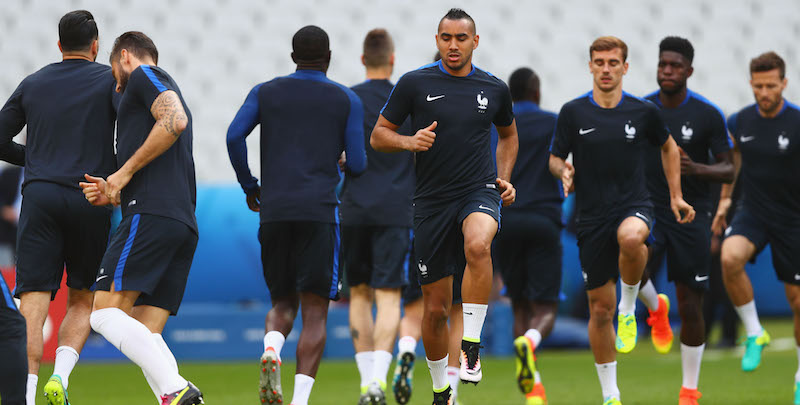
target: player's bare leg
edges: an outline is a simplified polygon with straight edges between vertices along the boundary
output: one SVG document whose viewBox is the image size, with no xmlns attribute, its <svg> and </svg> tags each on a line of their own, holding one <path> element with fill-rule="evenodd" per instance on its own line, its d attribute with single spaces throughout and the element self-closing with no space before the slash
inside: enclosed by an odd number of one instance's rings
<svg viewBox="0 0 800 405">
<path fill-rule="evenodd" d="M 51 292 L 49 291 L 42 292 L 34 291 L 24 292 L 20 294 L 20 312 L 26 320 L 27 340 L 28 372 L 26 395 L 26 400 L 30 403 L 34 403 L 37 391 L 38 375 L 41 359 L 43 355 L 43 327 L 47 317 L 50 302 Z"/>
<path fill-rule="evenodd" d="M 588 325 L 588 332 L 590 344 L 594 357 L 604 399 L 605 398 L 614 397 L 619 399 L 619 390 L 616 380 L 616 367 L 615 334 L 613 326 L 613 318 L 616 308 L 616 284 L 610 280 L 603 286 L 587 291 L 589 306 L 590 317 Z"/>
<path fill-rule="evenodd" d="M 535 352 L 542 340 L 550 334 L 554 326 L 558 306 L 558 302 L 542 301 L 532 301 L 525 299 L 512 299 L 512 311 L 514 319 L 513 332 L 517 337 L 514 341 L 516 357 L 517 382 L 519 387 L 528 399 L 529 403 L 546 403 L 546 397 L 540 374 L 535 365 Z"/>
<path fill-rule="evenodd" d="M 362 399 L 366 397 L 368 388 L 373 379 L 374 361 L 374 346 L 373 335 L 375 331 L 372 313 L 373 295 L 373 290 L 365 283 L 350 287 L 349 323 L 350 325 L 351 338 L 355 351 L 355 357 L 356 363 L 360 376 L 360 386 Z"/>
<path fill-rule="evenodd" d="M 375 290 L 375 301 L 377 309 L 376 315 L 376 319 L 372 338 L 373 342 L 373 381 L 377 381 L 382 391 L 386 392 L 386 380 L 389 368 L 391 364 L 393 348 L 399 327 L 401 314 L 401 293 L 399 288 L 379 288 Z"/>
<path fill-rule="evenodd" d="M 299 309 L 300 299 L 297 293 L 293 292 L 285 296 L 272 298 L 272 307 L 265 318 L 264 352 L 259 360 L 259 396 L 262 403 L 279 403 L 283 401 L 283 396 L 281 384 L 281 351 L 286 338 L 291 332 Z"/>
<path fill-rule="evenodd" d="M 648 225 L 641 219 L 637 217 L 629 217 L 624 219 L 617 230 L 617 239 L 619 247 L 619 267 L 621 283 L 621 293 L 619 305 L 618 328 L 616 343 L 617 350 L 622 353 L 628 353 L 636 346 L 637 332 L 635 314 L 635 305 L 639 290 L 639 286 L 643 272 L 647 262 L 647 248 L 644 242 L 649 234 Z"/>
<path fill-rule="evenodd" d="M 404 314 L 400 322 L 398 336 L 398 352 L 392 385 L 396 401 L 400 404 L 407 404 L 412 394 L 413 371 L 416 358 L 416 349 L 417 343 L 421 337 L 421 327 L 424 310 L 423 299 L 417 299 L 409 303 L 405 303 L 403 310 Z"/>
<path fill-rule="evenodd" d="M 326 338 L 326 330 L 329 299 L 312 293 L 300 292 L 300 310 L 303 324 L 303 328 L 300 334 L 297 350 L 297 368 L 292 403 L 307 403 L 317 373 L 324 349 Z"/>
<path fill-rule="evenodd" d="M 453 276 L 449 276 L 428 284 L 422 285 L 424 312 L 422 322 L 422 337 L 432 381 L 434 393 L 445 392 L 448 388 L 447 375 L 449 332 L 447 323 L 452 303 L 452 292 Z"/>
<path fill-rule="evenodd" d="M 170 315 L 169 311 L 157 307 L 146 305 L 138 305 L 133 308 L 132 313 L 133 318 L 145 325 L 152 334 L 153 339 L 159 347 L 167 360 L 177 374 L 178 368 L 177 362 L 173 354 L 166 344 L 161 334 Z M 153 378 L 143 371 L 143 373 L 147 382 L 156 398 L 157 402 L 160 403 L 161 390 L 156 384 Z"/>
<path fill-rule="evenodd" d="M 681 321 L 681 330 L 680 334 L 682 365 L 682 385 L 680 395 L 697 399 L 701 396 L 698 390 L 700 368 L 705 345 L 705 324 L 703 314 L 703 291 L 691 288 L 681 281 L 675 283 Z"/>
<path fill-rule="evenodd" d="M 457 404 L 458 391 L 458 387 L 460 380 L 460 364 L 461 338 L 463 334 L 463 311 L 462 304 L 452 304 L 449 319 L 449 343 L 447 373 L 448 382 L 452 390 L 453 405 Z"/>
</svg>

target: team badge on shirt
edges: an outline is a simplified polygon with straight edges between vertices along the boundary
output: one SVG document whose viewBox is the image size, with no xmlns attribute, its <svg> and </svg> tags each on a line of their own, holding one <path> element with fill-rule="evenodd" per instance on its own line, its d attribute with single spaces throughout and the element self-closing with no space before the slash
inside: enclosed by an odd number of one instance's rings
<svg viewBox="0 0 800 405">
<path fill-rule="evenodd" d="M 487 110 L 489 101 L 487 97 L 484 96 L 484 92 L 482 91 L 477 95 L 478 111 L 478 112 L 483 113 Z"/>
<path fill-rule="evenodd" d="M 632 126 L 631 125 L 631 121 L 628 121 L 625 125 L 625 129 L 626 137 L 629 142 L 635 139 L 636 132 L 636 128 Z"/>
<path fill-rule="evenodd" d="M 789 146 L 790 140 L 787 136 L 786 138 L 786 133 L 785 131 L 780 133 L 778 137 L 778 142 L 779 150 L 781 151 L 785 151 L 787 150 Z"/>
<path fill-rule="evenodd" d="M 683 141 L 686 142 L 690 142 L 693 135 L 693 130 L 690 126 L 690 122 L 686 122 L 681 128 L 681 132 Z"/>
</svg>

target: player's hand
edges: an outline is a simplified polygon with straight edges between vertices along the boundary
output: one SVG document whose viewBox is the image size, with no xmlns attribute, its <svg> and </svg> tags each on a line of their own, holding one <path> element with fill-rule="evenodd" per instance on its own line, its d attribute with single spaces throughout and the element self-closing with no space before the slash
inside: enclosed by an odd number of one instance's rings
<svg viewBox="0 0 800 405">
<path fill-rule="evenodd" d="M 713 233 L 718 236 L 722 235 L 724 231 L 727 227 L 727 216 L 730 208 L 732 204 L 732 198 L 724 198 L 719 201 L 717 210 L 714 218 L 713 219 L 711 229 Z"/>
<path fill-rule="evenodd" d="M 695 163 L 682 148 L 678 147 L 680 157 L 681 173 L 683 175 L 694 175 L 696 170 L 695 169 Z"/>
<path fill-rule="evenodd" d="M 338 163 L 340 170 L 344 171 L 345 170 L 346 158 L 346 152 L 342 152 L 339 158 Z"/>
<path fill-rule="evenodd" d="M 432 124 L 425 128 L 418 130 L 408 141 L 408 146 L 407 150 L 414 152 L 421 152 L 429 150 L 435 141 L 436 135 L 434 131 L 438 124 L 435 120 Z"/>
<path fill-rule="evenodd" d="M 111 204 L 111 201 L 107 198 L 105 193 L 106 185 L 106 181 L 99 177 L 95 177 L 85 174 L 85 178 L 88 182 L 80 182 L 79 185 L 81 187 L 86 199 L 91 204 L 97 206 L 102 206 Z"/>
<path fill-rule="evenodd" d="M 129 182 L 132 176 L 123 170 L 119 170 L 106 178 L 106 187 L 105 192 L 106 196 L 114 206 L 119 206 L 121 202 L 121 191 Z"/>
<path fill-rule="evenodd" d="M 501 193 L 502 205 L 505 206 L 509 206 L 515 202 L 516 195 L 516 191 L 513 185 L 509 182 L 497 177 L 496 182 Z"/>
<path fill-rule="evenodd" d="M 574 166 L 570 163 L 565 161 L 564 169 L 562 169 L 561 176 L 562 185 L 565 199 L 568 196 L 570 192 L 574 191 L 574 178 L 575 170 Z"/>
<path fill-rule="evenodd" d="M 675 216 L 677 222 L 681 224 L 689 223 L 693 221 L 695 217 L 695 211 L 693 207 L 684 201 L 682 197 L 676 198 L 671 198 L 671 208 Z"/>
<path fill-rule="evenodd" d="M 251 211 L 256 212 L 260 212 L 260 188 L 256 188 L 255 190 L 248 193 L 246 199 L 248 207 Z"/>
</svg>

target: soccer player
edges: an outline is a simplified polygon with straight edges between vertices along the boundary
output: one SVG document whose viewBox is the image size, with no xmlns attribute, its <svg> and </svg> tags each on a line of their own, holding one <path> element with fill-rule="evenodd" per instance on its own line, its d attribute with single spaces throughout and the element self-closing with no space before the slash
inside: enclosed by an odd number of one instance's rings
<svg viewBox="0 0 800 405">
<path fill-rule="evenodd" d="M 263 270 L 272 301 L 272 308 L 267 315 L 263 354 L 260 360 L 260 395 L 262 403 L 277 403 L 283 401 L 280 379 L 281 350 L 300 308 L 303 326 L 297 349 L 297 367 L 292 404 L 307 405 L 325 345 L 328 301 L 338 299 L 340 287 L 340 231 L 338 202 L 334 190 L 340 178 L 338 160 L 344 150 L 346 155 L 345 169 L 348 175 L 357 175 L 366 169 L 364 107 L 355 92 L 325 77 L 331 58 L 328 34 L 318 26 L 306 26 L 297 31 L 292 40 L 292 58 L 298 67 L 295 73 L 254 86 L 230 126 L 227 135 L 228 151 L 239 182 L 246 194 L 249 209 L 260 212 L 260 236 Z M 248 167 L 245 139 L 259 123 L 261 127 L 261 188 Z"/>
<path fill-rule="evenodd" d="M 25 320 L 19 312 L 6 283 L 2 276 L 0 276 L 0 357 L 3 361 L 0 365 L 0 396 L 3 405 L 26 405 L 26 375 L 28 371 L 26 351 L 26 327 Z"/>
<path fill-rule="evenodd" d="M 552 177 L 548 170 L 549 149 L 557 118 L 556 114 L 540 109 L 540 78 L 530 68 L 520 68 L 513 72 L 508 80 L 519 137 L 520 152 L 510 180 L 519 193 L 514 205 L 503 210 L 504 224 L 496 239 L 494 255 L 496 266 L 502 276 L 507 293 L 511 300 L 514 319 L 513 327 L 515 352 L 517 359 L 517 382 L 526 399 L 528 405 L 546 404 L 546 397 L 539 373 L 536 369 L 534 352 L 543 338 L 549 335 L 553 328 L 557 311 L 561 281 L 562 246 L 560 237 L 562 192 L 557 180 Z"/>
<path fill-rule="evenodd" d="M 761 327 L 755 305 L 752 285 L 744 269 L 746 262 L 752 259 L 769 244 L 771 248 L 773 263 L 778 279 L 784 283 L 786 296 L 794 315 L 794 326 L 798 355 L 800 360 L 800 255 L 796 252 L 800 243 L 800 178 L 797 174 L 800 170 L 800 109 L 783 98 L 782 93 L 787 84 L 784 60 L 774 52 L 768 52 L 750 60 L 751 85 L 756 102 L 734 114 L 728 119 L 728 125 L 741 155 L 742 201 L 730 225 L 725 231 L 726 238 L 723 243 L 721 256 L 724 280 L 727 291 L 746 329 L 745 351 L 741 364 L 743 371 L 753 371 L 760 365 L 762 349 L 770 342 L 769 334 Z M 724 228 L 724 218 L 730 206 L 731 185 L 723 185 L 720 202 L 714 221 L 715 229 Z M 800 404 L 800 367 L 795 375 L 794 404 Z"/>
<path fill-rule="evenodd" d="M 392 38 L 385 29 L 374 29 L 367 34 L 363 46 L 362 62 L 366 68 L 366 81 L 351 88 L 361 100 L 364 108 L 365 149 L 371 168 L 360 176 L 346 175 L 341 200 L 342 244 L 345 267 L 350 288 L 350 324 L 352 340 L 356 353 L 355 357 L 361 380 L 361 396 L 359 405 L 385 404 L 386 376 L 392 360 L 392 351 L 400 320 L 400 307 L 401 289 L 407 282 L 413 214 L 412 199 L 415 181 L 413 170 L 414 158 L 411 152 L 389 154 L 376 152 L 368 144 L 368 137 L 393 87 L 390 81 L 394 64 L 394 48 Z M 378 309 L 374 321 L 372 315 L 373 298 Z"/>
<path fill-rule="evenodd" d="M 680 185 L 680 158 L 677 146 L 667 130 L 656 106 L 622 91 L 622 80 L 628 69 L 626 43 L 615 37 L 599 37 L 589 48 L 589 67 L 593 77 L 593 90 L 564 105 L 559 114 L 550 157 L 550 172 L 561 179 L 565 196 L 574 189 L 576 193 L 576 200 L 579 254 L 588 298 L 590 314 L 588 333 L 602 390 L 605 405 L 621 404 L 619 390 L 616 383 L 616 352 L 629 353 L 636 344 L 635 302 L 641 276 L 647 260 L 647 248 L 645 244 L 653 219 L 653 207 L 646 187 L 644 169 L 647 143 L 659 146 L 670 195 L 670 208 L 678 223 L 693 221 L 694 209 L 683 200 Z M 621 298 L 619 303 L 618 332 L 616 339 L 612 321 L 616 299 L 616 279 L 621 277 Z M 564 160 L 572 152 L 574 165 Z"/>
<path fill-rule="evenodd" d="M 117 160 L 119 169 L 105 179 L 85 174 L 86 181 L 80 184 L 88 201 L 95 205 L 114 205 L 122 207 L 122 220 L 103 257 L 97 277 L 94 305 L 90 320 L 93 328 L 142 369 L 149 384 L 160 392 L 162 405 L 182 405 L 203 403 L 202 393 L 180 375 L 173 355 L 160 335 L 169 316 L 177 314 L 184 292 L 198 238 L 195 215 L 196 193 L 194 164 L 192 154 L 192 117 L 178 86 L 167 72 L 157 66 L 159 52 L 151 39 L 141 32 L 126 32 L 116 39 L 110 55 L 112 70 L 121 97 L 118 112 Z"/>
<path fill-rule="evenodd" d="M 645 159 L 647 186 L 653 202 L 655 222 L 651 233 L 650 254 L 646 273 L 654 274 L 661 266 L 666 254 L 668 279 L 675 282 L 681 325 L 680 335 L 683 378 L 679 399 L 681 405 L 695 405 L 702 394 L 697 390 L 701 362 L 705 344 L 705 327 L 703 315 L 703 296 L 708 287 L 708 279 L 711 260 L 710 245 L 711 241 L 712 201 L 709 182 L 732 182 L 734 175 L 731 148 L 724 116 L 720 109 L 703 97 L 687 88 L 687 81 L 693 72 L 694 48 L 688 40 L 678 37 L 666 37 L 660 42 L 657 75 L 659 90 L 645 97 L 660 107 L 662 116 L 680 149 L 681 159 L 681 186 L 685 200 L 699 213 L 691 224 L 679 224 L 671 211 L 669 190 L 657 147 L 651 147 L 650 157 Z M 666 295 L 657 293 L 649 278 L 640 289 L 639 296 L 648 308 L 650 315 L 648 322 L 652 327 L 652 340 L 657 352 L 665 353 L 670 350 L 673 338 L 668 319 L 669 301 Z M 710 156 L 714 157 L 715 164 L 711 162 Z"/>
<path fill-rule="evenodd" d="M 378 151 L 416 151 L 416 183 L 414 220 L 416 265 L 423 294 L 424 308 L 422 335 L 433 384 L 434 404 L 449 404 L 451 390 L 447 380 L 448 348 L 449 337 L 447 323 L 453 294 L 452 289 L 454 275 L 465 268 L 462 289 L 464 330 L 459 378 L 464 382 L 478 383 L 482 376 L 479 354 L 481 332 L 487 309 L 492 280 L 491 243 L 499 227 L 500 207 L 514 202 L 515 190 L 508 181 L 517 153 L 517 136 L 508 88 L 502 81 L 472 64 L 472 54 L 479 40 L 473 19 L 461 9 L 452 9 L 440 20 L 436 41 L 442 60 L 406 74 L 397 83 L 372 133 L 371 144 Z M 500 138 L 497 149 L 497 170 L 492 160 L 490 142 L 492 124 L 497 126 Z M 413 128 L 419 128 L 412 137 L 395 132 L 410 114 Z"/>
<path fill-rule="evenodd" d="M 108 241 L 111 211 L 102 207 L 93 207 L 85 201 L 78 185 L 86 171 L 106 176 L 115 169 L 113 144 L 116 115 L 114 80 L 109 67 L 95 62 L 98 52 L 98 28 L 93 15 L 84 9 L 66 13 L 59 22 L 59 48 L 62 53 L 62 61 L 48 65 L 23 80 L 0 111 L 0 158 L 12 163 L 25 166 L 22 203 L 17 236 L 17 266 L 15 295 L 21 300 L 20 311 L 27 323 L 28 374 L 26 399 L 30 405 L 35 401 L 40 363 L 43 353 L 43 330 L 50 302 L 58 291 L 66 266 L 68 294 L 66 315 L 59 329 L 54 371 L 44 388 L 46 399 L 51 404 L 68 403 L 67 391 L 70 376 L 90 332 L 89 319 L 94 294 L 91 289 Z M 27 146 L 18 145 L 11 140 L 27 125 Z"/>
</svg>

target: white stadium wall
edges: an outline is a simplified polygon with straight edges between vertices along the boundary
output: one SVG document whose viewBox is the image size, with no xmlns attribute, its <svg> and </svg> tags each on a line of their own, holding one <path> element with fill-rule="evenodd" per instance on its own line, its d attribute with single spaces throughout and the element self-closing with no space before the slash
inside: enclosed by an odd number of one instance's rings
<svg viewBox="0 0 800 405">
<path fill-rule="evenodd" d="M 753 101 L 747 82 L 749 58 L 768 50 L 776 50 L 787 62 L 789 86 L 785 94 L 790 101 L 800 102 L 800 83 L 795 83 L 800 68 L 797 43 L 800 38 L 800 0 L 671 0 L 623 0 L 604 2 L 578 0 L 469 1 L 453 2 L 385 0 L 58 0 L 3 0 L 0 24 L 0 98 L 6 99 L 24 76 L 60 57 L 56 44 L 58 19 L 68 11 L 82 8 L 93 12 L 100 28 L 101 53 L 98 60 L 106 64 L 112 40 L 126 30 L 140 30 L 151 36 L 160 50 L 160 63 L 178 82 L 193 113 L 198 180 L 206 182 L 232 182 L 236 179 L 229 163 L 224 139 L 227 127 L 252 85 L 292 71 L 294 67 L 289 57 L 293 32 L 306 24 L 320 25 L 330 35 L 333 58 L 329 77 L 350 86 L 364 79 L 360 58 L 363 37 L 370 28 L 386 27 L 394 37 L 397 57 L 395 80 L 404 72 L 428 63 L 435 52 L 434 36 L 439 18 L 451 7 L 462 7 L 474 17 L 481 39 L 474 58 L 475 64 L 505 80 L 516 67 L 530 66 L 542 76 L 543 107 L 557 111 L 563 103 L 590 89 L 591 81 L 588 71 L 588 46 L 597 35 L 617 35 L 628 43 L 630 68 L 623 87 L 632 94 L 643 95 L 656 89 L 655 74 L 658 42 L 666 35 L 683 35 L 692 41 L 696 49 L 694 78 L 690 79 L 690 87 L 719 105 L 727 115 Z M 258 172 L 257 132 L 249 141 L 252 171 Z"/>
</svg>

